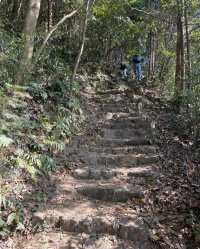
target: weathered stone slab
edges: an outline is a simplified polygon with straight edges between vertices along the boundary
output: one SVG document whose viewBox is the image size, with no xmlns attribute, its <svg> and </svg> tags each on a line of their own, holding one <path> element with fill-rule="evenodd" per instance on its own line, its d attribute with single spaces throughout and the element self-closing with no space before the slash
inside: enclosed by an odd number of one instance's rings
<svg viewBox="0 0 200 249">
<path fill-rule="evenodd" d="M 87 187 L 78 188 L 77 191 L 79 193 L 90 198 L 96 199 L 104 201 L 113 202 L 126 202 L 129 200 L 133 198 L 142 198 L 144 197 L 144 193 L 141 191 L 137 189 L 132 189 L 124 187 L 108 186 L 85 186 Z"/>
</svg>

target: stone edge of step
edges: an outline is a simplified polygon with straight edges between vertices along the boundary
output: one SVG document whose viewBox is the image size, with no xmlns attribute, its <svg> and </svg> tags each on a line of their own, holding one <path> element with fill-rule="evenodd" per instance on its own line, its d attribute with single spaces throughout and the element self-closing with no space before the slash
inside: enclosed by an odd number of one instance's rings
<svg viewBox="0 0 200 249">
<path fill-rule="evenodd" d="M 93 185 L 89 185 L 82 187 L 77 187 L 76 189 L 77 193 L 92 199 L 109 202 L 113 202 L 115 203 L 119 202 L 120 203 L 124 203 L 132 199 L 137 198 L 144 198 L 145 196 L 144 191 L 137 189 L 128 188 L 115 186 L 116 185 L 95 185 L 91 184 Z"/>
<path fill-rule="evenodd" d="M 104 179 L 108 179 L 113 178 L 118 176 L 131 177 L 129 176 L 136 177 L 154 177 L 158 175 L 159 173 L 154 170 L 153 167 L 150 170 L 149 165 L 148 168 L 146 170 L 140 171 L 134 170 L 134 168 L 126 167 L 124 167 L 124 173 L 121 169 L 123 168 L 110 170 L 105 168 L 106 169 L 98 169 L 85 167 L 83 168 L 78 168 L 72 171 L 72 176 L 78 179 L 97 179 L 95 180 Z"/>
<path fill-rule="evenodd" d="M 40 212 L 34 214 L 33 219 L 33 224 L 43 224 L 46 222 L 53 228 L 61 229 L 66 232 L 74 233 L 99 234 L 104 234 L 113 235 L 121 239 L 126 240 L 137 242 L 145 242 L 149 241 L 148 229 L 143 219 L 138 217 L 134 220 L 130 217 L 113 217 L 109 219 L 105 216 L 94 216 L 96 217 L 88 216 L 84 217 L 81 219 L 70 217 L 61 216 L 57 216 L 49 215 L 51 216 L 46 216 Z"/>
</svg>

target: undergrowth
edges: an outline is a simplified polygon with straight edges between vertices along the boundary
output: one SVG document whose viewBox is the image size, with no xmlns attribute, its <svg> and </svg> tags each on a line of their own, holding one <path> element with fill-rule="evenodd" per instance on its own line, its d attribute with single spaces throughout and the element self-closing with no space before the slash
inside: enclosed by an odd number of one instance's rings
<svg viewBox="0 0 200 249">
<path fill-rule="evenodd" d="M 40 185 L 40 178 L 44 179 L 49 177 L 50 174 L 64 167 L 57 160 L 58 156 L 63 153 L 65 146 L 81 127 L 84 117 L 79 97 L 79 93 L 80 87 L 77 83 L 71 84 L 69 80 L 70 72 L 63 59 L 55 58 L 44 60 L 38 63 L 34 71 L 27 80 L 25 86 L 13 85 L 18 55 L 17 49 L 20 41 L 5 33 L 0 33 L 0 38 L 2 37 L 0 49 L 0 154 L 0 239 L 5 238 L 15 231 L 27 232 L 30 222 L 31 215 L 28 210 L 27 206 L 31 206 L 34 201 L 44 201 L 45 193 Z M 30 210 L 35 211 L 33 207 Z"/>
</svg>

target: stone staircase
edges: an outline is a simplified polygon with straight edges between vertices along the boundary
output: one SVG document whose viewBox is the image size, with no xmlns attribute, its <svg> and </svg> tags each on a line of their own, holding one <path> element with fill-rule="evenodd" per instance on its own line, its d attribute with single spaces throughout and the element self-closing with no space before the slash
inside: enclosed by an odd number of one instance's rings
<svg viewBox="0 0 200 249">
<path fill-rule="evenodd" d="M 159 166 L 158 168 L 159 157 L 156 146 L 154 144 L 150 121 L 147 115 L 138 111 L 137 104 L 123 92 L 116 92 L 108 92 L 94 96 L 90 100 L 95 111 L 91 110 L 92 116 L 88 116 L 88 121 L 91 125 L 91 129 L 88 133 L 77 138 L 70 148 L 66 148 L 66 157 L 71 163 L 71 173 L 61 176 L 55 176 L 56 188 L 55 192 L 50 193 L 48 203 L 34 214 L 33 220 L 34 224 L 49 224 L 51 231 L 37 234 L 32 240 L 24 242 L 21 248 L 32 249 L 73 249 L 77 248 L 98 249 L 149 249 L 153 248 L 148 233 L 149 228 L 147 220 L 149 213 L 142 211 L 141 206 L 145 205 L 146 198 L 149 190 L 159 175 Z"/>
</svg>

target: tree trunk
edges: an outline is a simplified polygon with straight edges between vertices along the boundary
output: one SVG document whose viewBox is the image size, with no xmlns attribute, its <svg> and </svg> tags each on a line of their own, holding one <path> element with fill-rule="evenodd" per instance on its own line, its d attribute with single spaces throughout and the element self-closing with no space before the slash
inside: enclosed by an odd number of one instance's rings
<svg viewBox="0 0 200 249">
<path fill-rule="evenodd" d="M 50 31 L 53 25 L 53 0 L 48 0 L 48 33 Z"/>
<path fill-rule="evenodd" d="M 155 31 L 151 28 L 151 29 L 148 36 L 148 42 L 147 46 L 148 56 L 148 78 L 150 79 L 154 79 L 155 77 L 155 72 L 156 54 L 156 41 L 157 39 Z M 160 5 L 159 0 L 148 0 L 147 3 L 148 8 L 153 11 L 159 9 Z"/>
<path fill-rule="evenodd" d="M 16 19 L 18 15 L 19 1 L 20 0 L 15 0 L 13 1 L 12 12 L 12 16 L 11 14 L 12 20 L 15 20 Z"/>
<path fill-rule="evenodd" d="M 34 43 L 34 32 L 35 32 L 38 19 L 40 10 L 41 0 L 30 0 L 26 17 L 23 31 L 24 41 L 24 47 L 20 64 L 18 73 L 17 74 L 16 79 L 16 83 L 18 83 L 22 84 L 24 80 L 24 77 L 25 73 L 29 71 L 33 55 Z"/>
<path fill-rule="evenodd" d="M 19 25 L 18 22 L 16 22 L 18 19 L 19 18 L 23 3 L 23 0 L 13 0 L 12 10 L 11 12 L 11 16 L 10 16 L 12 24 L 14 29 L 18 30 L 19 29 Z"/>
<path fill-rule="evenodd" d="M 176 55 L 176 72 L 175 81 L 176 91 L 176 95 L 179 96 L 181 95 L 184 88 L 184 45 L 183 26 L 183 17 L 182 13 L 179 13 L 177 17 L 177 36 Z"/>
<path fill-rule="evenodd" d="M 87 0 L 86 9 L 85 17 L 84 22 L 83 28 L 82 39 L 80 49 L 76 59 L 74 68 L 71 81 L 72 81 L 72 83 L 74 82 L 75 78 L 78 68 L 81 58 L 84 48 L 85 44 L 86 33 L 87 29 L 88 19 L 90 7 L 90 4 L 91 0 Z"/>
<path fill-rule="evenodd" d="M 190 83 L 191 77 L 191 64 L 190 47 L 190 39 L 188 25 L 188 18 L 187 9 L 185 5 L 184 11 L 185 27 L 186 43 L 186 67 L 187 83 L 187 88 L 189 89 L 191 86 L 191 81 Z"/>
<path fill-rule="evenodd" d="M 156 51 L 155 53 L 156 47 L 156 42 L 155 33 L 151 32 L 149 34 L 149 40 L 148 38 L 149 46 L 149 55 L 148 72 L 148 78 L 153 79 L 155 76 L 155 61 Z"/>
</svg>

